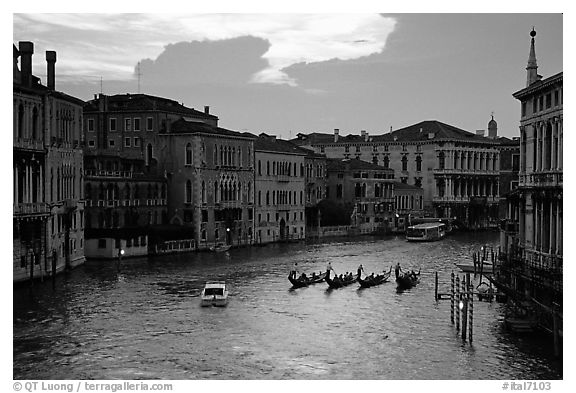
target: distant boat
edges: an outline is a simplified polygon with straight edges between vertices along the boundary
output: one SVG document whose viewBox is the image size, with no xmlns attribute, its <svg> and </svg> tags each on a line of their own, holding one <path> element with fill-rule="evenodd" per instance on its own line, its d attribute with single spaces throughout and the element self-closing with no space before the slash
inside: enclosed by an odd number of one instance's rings
<svg viewBox="0 0 576 393">
<path fill-rule="evenodd" d="M 446 225 L 441 222 L 435 222 L 431 223 L 425 223 L 411 226 L 407 228 L 406 233 L 406 239 L 409 241 L 433 241 L 443 239 L 446 235 Z"/>
<path fill-rule="evenodd" d="M 363 279 L 359 277 L 358 276 L 358 281 L 360 285 L 360 287 L 365 288 L 366 288 L 378 285 L 388 281 L 389 278 L 391 274 L 392 266 L 388 272 L 384 272 L 375 276 L 371 277 L 372 276 L 368 276 Z"/>
<path fill-rule="evenodd" d="M 228 245 L 223 243 L 219 243 L 214 246 L 210 247 L 210 250 L 214 252 L 223 252 L 228 251 L 231 247 L 231 245 Z"/>
<path fill-rule="evenodd" d="M 462 272 L 469 273 L 476 273 L 480 274 L 481 269 L 483 274 L 492 274 L 493 268 L 493 267 L 492 263 L 484 262 L 482 268 L 478 263 L 475 268 L 474 264 L 456 264 L 456 265 Z"/>
<path fill-rule="evenodd" d="M 313 275 L 309 275 L 304 278 L 303 276 L 298 277 L 294 277 L 291 273 L 288 277 L 289 281 L 293 284 L 293 288 L 299 288 L 308 286 L 312 284 L 318 283 L 324 281 L 326 276 L 326 272 L 317 274 L 313 272 Z"/>
<path fill-rule="evenodd" d="M 228 291 L 227 284 L 223 281 L 207 281 L 205 286 L 201 293 L 201 306 L 206 307 L 213 306 L 222 307 L 227 305 Z"/>
<path fill-rule="evenodd" d="M 420 280 L 420 271 L 418 271 L 418 273 L 407 272 L 403 273 L 396 278 L 397 288 L 399 290 L 409 289 L 416 285 Z"/>
<path fill-rule="evenodd" d="M 329 287 L 334 289 L 343 287 L 351 284 L 357 281 L 360 276 L 359 274 L 355 275 L 349 275 L 348 277 L 341 279 L 337 276 L 332 279 L 330 277 L 330 273 L 329 269 L 326 273 L 326 277 L 325 279 L 329 286 Z"/>
</svg>

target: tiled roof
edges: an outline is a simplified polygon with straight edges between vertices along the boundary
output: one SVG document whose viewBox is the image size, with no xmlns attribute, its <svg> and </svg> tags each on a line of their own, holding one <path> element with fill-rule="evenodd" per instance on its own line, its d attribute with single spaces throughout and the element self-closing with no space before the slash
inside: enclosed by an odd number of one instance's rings
<svg viewBox="0 0 576 393">
<path fill-rule="evenodd" d="M 509 146 L 519 146 L 520 142 L 519 138 L 517 139 L 512 139 L 505 137 L 499 137 L 496 139 L 498 143 L 499 142 L 500 145 Z"/>
<path fill-rule="evenodd" d="M 334 134 L 321 133 L 299 134 L 299 136 L 291 141 L 296 144 L 301 145 L 331 144 L 346 143 L 369 143 L 370 141 L 377 142 L 407 142 L 426 141 L 430 140 L 430 134 L 434 134 L 432 139 L 437 140 L 442 139 L 494 143 L 493 139 L 487 138 L 435 120 L 428 120 L 396 130 L 390 133 L 376 135 L 372 134 L 368 134 L 368 142 L 363 135 L 354 135 L 350 134 L 345 136 L 339 135 L 337 142 L 334 142 Z"/>
<path fill-rule="evenodd" d="M 373 170 L 389 172 L 393 172 L 393 169 L 383 167 L 369 162 L 356 159 L 327 158 L 327 169 L 330 171 L 338 171 L 345 170 L 348 168 L 351 170 Z"/>
<path fill-rule="evenodd" d="M 251 136 L 235 131 L 226 129 L 219 127 L 215 127 L 200 121 L 196 121 L 188 119 L 182 118 L 171 124 L 170 132 L 166 134 L 185 134 L 200 133 L 217 135 L 230 136 L 244 138 L 251 138 Z"/>
<path fill-rule="evenodd" d="M 442 139 L 484 142 L 493 142 L 493 140 L 461 129 L 435 120 L 427 120 L 410 126 L 399 129 L 388 134 L 373 137 L 375 141 L 404 141 L 408 142 L 434 140 Z M 435 134 L 430 139 L 432 133 Z"/>
<path fill-rule="evenodd" d="M 161 97 L 153 96 L 145 94 L 132 94 L 129 93 L 110 96 L 103 96 L 99 99 L 107 99 L 108 111 L 150 111 L 173 112 L 193 116 L 197 118 L 204 118 L 217 119 L 217 116 L 205 113 L 185 106 L 173 100 Z M 98 111 L 98 98 L 87 102 L 85 106 L 85 111 Z"/>
<path fill-rule="evenodd" d="M 254 140 L 254 147 L 255 151 L 268 152 L 272 152 L 287 153 L 299 155 L 305 155 L 307 154 L 304 150 L 290 142 L 285 140 L 279 139 L 275 137 L 269 136 L 265 134 L 262 134 Z"/>
</svg>

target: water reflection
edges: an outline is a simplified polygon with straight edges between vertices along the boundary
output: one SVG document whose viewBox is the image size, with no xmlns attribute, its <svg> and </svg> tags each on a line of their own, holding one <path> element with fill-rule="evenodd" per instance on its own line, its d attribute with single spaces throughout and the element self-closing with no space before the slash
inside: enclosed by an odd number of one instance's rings
<svg viewBox="0 0 576 393">
<path fill-rule="evenodd" d="M 449 302 L 434 302 L 434 273 L 438 270 L 442 286 L 447 284 L 455 263 L 466 259 L 482 244 L 497 244 L 496 233 L 477 236 L 458 235 L 435 243 L 408 243 L 399 238 L 366 238 L 338 240 L 325 243 L 278 245 L 233 250 L 217 254 L 206 253 L 123 260 L 119 272 L 114 262 L 93 261 L 65 276 L 59 277 L 55 292 L 50 284 L 14 289 L 14 378 L 177 379 L 287 379 L 508 379 L 561 378 L 561 366 L 552 359 L 546 340 L 516 337 L 502 330 L 503 304 L 474 302 L 474 345 L 463 344 L 450 320 Z M 362 263 L 367 273 L 382 271 L 399 262 L 403 268 L 421 270 L 421 280 L 417 286 L 397 294 L 394 280 L 360 291 L 357 284 L 331 291 L 325 283 L 295 290 L 291 289 L 286 275 L 295 261 L 306 272 L 323 270 L 329 260 L 338 274 L 353 271 Z M 198 296 L 206 280 L 226 280 L 231 286 L 228 308 L 200 308 Z"/>
</svg>

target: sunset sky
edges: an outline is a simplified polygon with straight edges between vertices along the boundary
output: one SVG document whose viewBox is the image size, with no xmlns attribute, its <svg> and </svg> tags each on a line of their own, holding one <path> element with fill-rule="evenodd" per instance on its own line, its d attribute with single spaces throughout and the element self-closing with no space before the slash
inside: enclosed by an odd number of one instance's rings
<svg viewBox="0 0 576 393">
<path fill-rule="evenodd" d="M 140 92 L 174 99 L 196 109 L 209 105 L 211 113 L 219 117 L 221 126 L 239 131 L 264 132 L 290 138 L 301 132 L 331 132 L 339 127 L 341 135 L 367 130 L 371 134 L 380 134 L 425 120 L 437 120 L 471 131 L 485 129 L 493 111 L 501 135 L 510 137 L 518 135 L 519 105 L 511 94 L 524 87 L 532 26 L 537 30 L 536 47 L 539 74 L 547 77 L 563 70 L 563 14 L 384 14 L 371 13 L 263 14 L 113 14 L 13 14 L 13 42 L 33 40 L 35 47 L 33 73 L 45 81 L 46 67 L 44 53 L 47 49 L 57 51 L 56 88 L 85 100 L 100 92 L 111 94 L 138 92 L 137 66 L 140 62 Z"/>
</svg>

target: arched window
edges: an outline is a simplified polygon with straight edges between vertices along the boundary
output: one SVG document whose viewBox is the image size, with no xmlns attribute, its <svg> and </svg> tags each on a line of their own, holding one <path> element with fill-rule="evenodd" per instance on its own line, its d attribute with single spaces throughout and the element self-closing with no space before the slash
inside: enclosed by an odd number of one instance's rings
<svg viewBox="0 0 576 393">
<path fill-rule="evenodd" d="M 407 161 L 408 161 L 406 156 L 404 155 L 401 160 L 402 164 L 402 171 L 407 171 Z"/>
<path fill-rule="evenodd" d="M 366 183 L 363 183 L 362 186 L 362 197 L 366 197 L 366 190 L 367 188 Z"/>
<path fill-rule="evenodd" d="M 18 130 L 17 134 L 18 138 L 23 138 L 24 122 L 24 108 L 22 104 L 19 105 L 18 114 L 18 119 L 17 130 Z"/>
<path fill-rule="evenodd" d="M 270 194 L 268 190 L 266 193 L 266 205 L 269 205 L 270 203 Z"/>
<path fill-rule="evenodd" d="M 202 181 L 201 188 L 201 193 L 202 203 L 206 203 L 206 186 L 204 181 Z"/>
<path fill-rule="evenodd" d="M 238 182 L 237 193 L 237 195 L 236 200 L 242 202 L 242 189 L 241 182 Z"/>
<path fill-rule="evenodd" d="M 387 156 L 385 156 L 383 160 L 383 164 L 384 168 L 389 168 L 389 157 Z"/>
<path fill-rule="evenodd" d="M 192 182 L 189 180 L 186 181 L 185 196 L 185 202 L 187 203 L 191 203 L 192 201 Z"/>
<path fill-rule="evenodd" d="M 261 191 L 258 191 L 258 205 L 262 205 L 261 200 Z"/>
<path fill-rule="evenodd" d="M 417 156 L 416 159 L 416 171 L 421 171 L 422 169 L 422 160 L 421 156 Z"/>
<path fill-rule="evenodd" d="M 185 152 L 185 165 L 191 166 L 192 164 L 192 147 L 191 143 L 189 143 L 186 145 Z"/>
<path fill-rule="evenodd" d="M 35 106 L 33 110 L 32 121 L 32 133 L 31 138 L 33 139 L 37 139 L 38 135 L 38 111 L 36 107 Z"/>
<path fill-rule="evenodd" d="M 218 196 L 218 183 L 217 180 L 214 184 L 214 203 L 217 203 L 219 201 Z"/>
<path fill-rule="evenodd" d="M 149 143 L 147 146 L 146 160 L 146 164 L 147 166 L 151 165 L 151 164 L 153 157 L 153 149 L 152 144 Z"/>
</svg>

